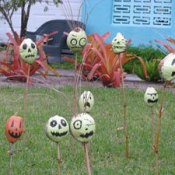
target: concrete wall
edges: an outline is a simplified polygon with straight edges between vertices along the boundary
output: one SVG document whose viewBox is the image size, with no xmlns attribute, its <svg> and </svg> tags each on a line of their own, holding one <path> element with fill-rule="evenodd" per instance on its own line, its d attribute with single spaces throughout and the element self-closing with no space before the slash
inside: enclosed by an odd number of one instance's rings
<svg viewBox="0 0 175 175">
<path fill-rule="evenodd" d="M 146 44 L 146 45 L 150 44 L 157 45 L 154 41 L 155 39 L 159 39 L 163 40 L 168 37 L 172 37 L 175 38 L 175 1 L 173 0 L 95 0 L 97 1 L 92 0 L 88 0 L 83 7 L 83 12 L 87 12 L 83 14 L 83 18 L 86 18 L 87 14 L 89 14 L 88 20 L 86 23 L 87 34 L 91 34 L 95 32 L 102 34 L 106 32 L 111 32 L 110 38 L 106 41 L 110 42 L 115 36 L 117 32 L 122 32 L 127 39 L 132 39 L 132 44 L 135 45 Z M 127 19 L 131 19 L 130 21 Z"/>
</svg>

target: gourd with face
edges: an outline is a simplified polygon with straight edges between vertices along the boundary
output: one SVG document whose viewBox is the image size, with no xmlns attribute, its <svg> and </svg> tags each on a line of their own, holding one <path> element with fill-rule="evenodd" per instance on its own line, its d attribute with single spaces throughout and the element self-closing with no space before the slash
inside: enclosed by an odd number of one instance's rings
<svg viewBox="0 0 175 175">
<path fill-rule="evenodd" d="M 73 137 L 77 140 L 83 143 L 86 143 L 90 141 L 95 133 L 95 122 L 94 120 L 89 114 L 85 113 L 82 113 L 78 114 L 79 115 L 73 117 L 70 124 L 70 130 Z"/>
<path fill-rule="evenodd" d="M 18 140 L 22 134 L 23 130 L 23 119 L 21 117 L 14 115 L 12 116 L 7 120 L 5 128 L 5 133 L 7 140 L 11 143 L 15 143 L 17 140 L 18 142 Z"/>
<path fill-rule="evenodd" d="M 50 140 L 51 140 L 58 143 L 60 141 L 66 136 L 68 135 L 69 131 L 69 127 L 68 123 L 66 119 L 60 116 L 56 115 L 54 116 L 49 118 L 48 123 L 47 121 L 45 130 L 46 134 Z"/>
<path fill-rule="evenodd" d="M 82 112 L 89 112 L 92 108 L 94 104 L 94 98 L 93 94 L 89 91 L 84 91 L 81 95 L 79 99 L 79 106 Z"/>
<path fill-rule="evenodd" d="M 171 53 L 167 55 L 160 63 L 159 67 L 160 69 L 160 73 L 163 79 L 167 81 L 170 81 L 174 79 L 175 77 L 175 54 L 173 53 Z"/>
<path fill-rule="evenodd" d="M 117 33 L 117 34 L 113 40 L 112 41 L 112 48 L 115 54 L 116 53 L 120 53 L 125 51 L 126 49 L 127 44 L 127 40 L 125 38 L 121 33 Z"/>
<path fill-rule="evenodd" d="M 20 52 L 21 59 L 25 62 L 29 64 L 31 64 L 35 61 L 37 54 L 37 49 L 36 45 L 32 40 L 28 38 L 29 39 L 24 39 L 20 46 L 19 52 Z"/>
<path fill-rule="evenodd" d="M 67 44 L 70 49 L 74 52 L 78 52 L 82 51 L 85 46 L 87 42 L 87 37 L 85 32 L 82 28 L 78 27 L 76 28 L 69 33 L 67 37 Z"/>
<path fill-rule="evenodd" d="M 156 90 L 152 87 L 148 87 L 146 90 L 145 94 L 144 95 L 144 100 L 147 104 L 149 106 L 153 106 L 153 105 L 157 104 L 158 100 L 158 94 Z"/>
</svg>

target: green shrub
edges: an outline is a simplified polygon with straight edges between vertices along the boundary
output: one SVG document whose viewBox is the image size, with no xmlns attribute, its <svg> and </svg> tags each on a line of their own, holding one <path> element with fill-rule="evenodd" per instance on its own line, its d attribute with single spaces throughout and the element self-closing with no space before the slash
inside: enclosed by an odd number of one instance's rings
<svg viewBox="0 0 175 175">
<path fill-rule="evenodd" d="M 130 46 L 127 48 L 127 52 L 133 54 L 134 54 L 142 58 L 143 58 L 144 61 L 151 61 L 156 59 L 160 59 L 164 58 L 165 54 L 162 52 L 157 48 L 157 49 L 152 46 L 147 46 L 141 45 L 137 47 Z M 125 64 L 124 68 L 127 73 L 133 73 L 134 69 L 134 67 L 139 66 L 140 66 L 140 64 L 137 60 L 132 61 L 134 60 L 131 61 L 126 64 Z"/>
<path fill-rule="evenodd" d="M 147 81 L 151 81 L 156 82 L 161 81 L 161 79 L 158 69 L 159 60 L 151 60 L 153 61 L 149 60 L 151 61 L 145 61 L 146 69 L 147 69 L 148 77 L 146 80 L 144 74 L 142 67 L 139 65 L 135 64 L 133 68 L 133 72 L 142 79 Z"/>
</svg>

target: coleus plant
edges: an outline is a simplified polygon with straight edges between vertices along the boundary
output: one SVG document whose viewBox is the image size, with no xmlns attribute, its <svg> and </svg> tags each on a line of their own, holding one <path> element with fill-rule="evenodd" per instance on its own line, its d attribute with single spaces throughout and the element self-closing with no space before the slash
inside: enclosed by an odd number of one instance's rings
<svg viewBox="0 0 175 175">
<path fill-rule="evenodd" d="M 47 38 L 55 34 L 55 32 L 52 33 L 45 36 L 40 40 L 36 42 L 36 44 L 38 51 L 38 55 L 35 61 L 30 65 L 25 62 L 21 59 L 20 58 L 19 47 L 23 40 L 23 38 L 20 38 L 18 34 L 16 32 L 15 35 L 16 35 L 14 40 L 13 36 L 9 33 L 7 33 L 7 35 L 10 41 L 10 43 L 6 43 L 6 49 L 4 57 L 5 58 L 0 61 L 0 73 L 6 76 L 7 78 L 8 79 L 20 81 L 24 81 L 24 83 L 27 79 L 29 66 L 30 66 L 30 76 L 34 75 L 37 71 L 41 76 L 43 76 L 45 79 L 48 74 L 48 71 L 52 71 L 55 75 L 60 76 L 60 75 L 57 71 L 47 64 L 47 57 L 44 52 L 42 46 L 44 42 L 46 39 Z M 9 62 L 9 58 L 10 56 L 10 60 Z"/>
<path fill-rule="evenodd" d="M 82 77 L 85 79 L 89 80 L 93 80 L 95 76 L 95 78 L 100 78 L 104 86 L 111 87 L 118 87 L 120 86 L 121 76 L 125 76 L 121 74 L 119 59 L 119 55 L 115 54 L 112 49 L 111 43 L 107 44 L 106 45 L 105 41 L 110 34 L 109 32 L 108 32 L 101 36 L 96 33 L 91 34 L 93 35 L 88 36 L 88 40 L 89 42 L 85 47 L 82 52 L 82 62 L 78 64 L 77 69 L 81 68 L 82 70 Z M 133 54 L 130 54 L 126 52 L 123 55 L 122 61 L 122 65 L 123 65 L 129 61 L 136 58 L 140 61 L 143 67 L 145 76 L 147 77 L 147 73 L 145 64 L 144 63 L 143 59 Z M 66 57 L 64 59 L 73 63 L 74 63 L 74 60 L 70 58 Z M 128 45 L 130 42 L 132 41 L 128 41 Z"/>
</svg>

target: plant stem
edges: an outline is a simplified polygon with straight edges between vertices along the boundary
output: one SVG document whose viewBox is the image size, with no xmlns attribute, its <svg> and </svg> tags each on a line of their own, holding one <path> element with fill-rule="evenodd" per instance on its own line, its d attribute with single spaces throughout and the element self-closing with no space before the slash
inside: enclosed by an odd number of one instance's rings
<svg viewBox="0 0 175 175">
<path fill-rule="evenodd" d="M 167 83 L 166 81 L 162 89 L 162 95 L 161 99 L 159 112 L 158 117 L 158 121 L 156 134 L 155 139 L 154 151 L 156 155 L 156 175 L 160 174 L 159 173 L 159 154 L 158 156 L 159 150 L 159 141 L 160 137 L 161 125 L 161 121 L 163 110 L 164 99 L 166 86 L 167 84 Z"/>
<path fill-rule="evenodd" d="M 88 151 L 88 143 L 84 143 L 84 147 L 85 157 L 86 166 L 88 174 L 89 175 L 91 175 L 91 171 L 89 158 Z"/>
<path fill-rule="evenodd" d="M 58 167 L 58 175 L 62 174 L 61 173 L 60 166 L 61 162 L 60 149 L 59 144 L 57 144 L 57 153 Z"/>
<path fill-rule="evenodd" d="M 124 118 L 124 127 L 125 133 L 126 149 L 126 153 L 125 151 L 126 158 L 129 158 L 129 139 L 127 126 L 127 122 L 126 109 L 127 105 L 126 104 L 126 97 L 124 84 L 123 71 L 122 63 L 122 59 L 124 55 L 123 53 L 120 53 L 119 56 L 120 67 L 121 71 L 120 69 L 121 73 L 121 85 L 122 89 L 123 101 L 123 110 L 124 114 L 123 112 Z"/>
</svg>

